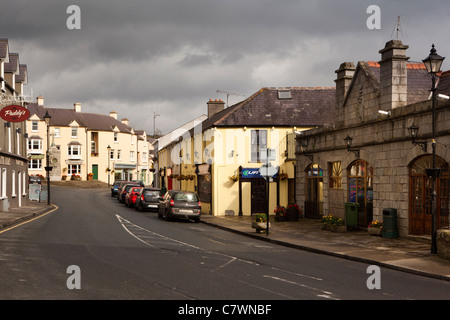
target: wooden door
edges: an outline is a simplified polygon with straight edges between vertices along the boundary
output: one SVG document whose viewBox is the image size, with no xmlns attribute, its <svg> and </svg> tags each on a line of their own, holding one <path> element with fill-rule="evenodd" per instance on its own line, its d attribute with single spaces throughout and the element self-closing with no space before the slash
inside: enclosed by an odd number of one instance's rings
<svg viewBox="0 0 450 320">
<path fill-rule="evenodd" d="M 267 213 L 266 190 L 266 181 L 263 179 L 252 179 L 251 184 L 251 212 L 252 214 L 257 213 Z"/>
</svg>

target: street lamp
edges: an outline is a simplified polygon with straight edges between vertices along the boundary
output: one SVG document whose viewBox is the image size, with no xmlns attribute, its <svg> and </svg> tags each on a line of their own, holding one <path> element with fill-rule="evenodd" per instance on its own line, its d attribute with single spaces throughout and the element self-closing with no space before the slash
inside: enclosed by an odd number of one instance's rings
<svg viewBox="0 0 450 320">
<path fill-rule="evenodd" d="M 108 187 L 110 187 L 110 161 L 111 155 L 110 157 L 111 153 L 110 155 L 111 148 L 109 144 L 107 148 L 108 165 L 107 169 L 108 177 Z"/>
<path fill-rule="evenodd" d="M 353 152 L 358 159 L 360 156 L 360 150 L 358 149 L 351 149 L 352 143 L 353 138 L 348 135 L 347 136 L 344 140 L 345 142 L 347 147 L 347 151 L 349 152 Z"/>
<path fill-rule="evenodd" d="M 436 178 L 439 177 L 440 173 L 439 169 L 436 169 L 435 164 L 435 151 L 436 147 L 435 132 L 435 100 L 436 82 L 437 74 L 440 70 L 442 64 L 445 57 L 442 57 L 437 54 L 433 43 L 429 56 L 423 60 L 422 60 L 428 72 L 431 76 L 432 82 L 432 86 L 431 90 L 432 94 L 432 166 L 431 170 L 428 170 L 428 175 L 432 177 L 433 190 L 432 195 L 432 235 L 431 254 L 437 254 L 436 235 L 436 199 L 437 195 L 436 190 Z"/>
<path fill-rule="evenodd" d="M 52 167 L 50 167 L 49 160 L 49 129 L 50 125 L 51 117 L 48 113 L 48 110 L 46 110 L 46 114 L 44 116 L 44 120 L 47 126 L 47 141 L 46 160 L 46 167 L 45 167 L 47 183 L 47 205 L 50 205 L 50 172 L 52 169 Z"/>
</svg>

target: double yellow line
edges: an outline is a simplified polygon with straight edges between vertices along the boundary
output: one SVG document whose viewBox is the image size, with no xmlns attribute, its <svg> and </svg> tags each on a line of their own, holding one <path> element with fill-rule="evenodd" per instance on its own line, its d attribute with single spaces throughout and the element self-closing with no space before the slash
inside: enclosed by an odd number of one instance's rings
<svg viewBox="0 0 450 320">
<path fill-rule="evenodd" d="M 53 212 L 58 209 L 59 209 L 59 207 L 53 204 L 54 208 L 53 209 L 49 211 L 39 215 L 33 218 L 20 223 L 12 226 L 8 228 L 1 230 L 0 229 L 0 234 L 1 234 L 8 231 L 33 221 L 44 216 Z"/>
</svg>

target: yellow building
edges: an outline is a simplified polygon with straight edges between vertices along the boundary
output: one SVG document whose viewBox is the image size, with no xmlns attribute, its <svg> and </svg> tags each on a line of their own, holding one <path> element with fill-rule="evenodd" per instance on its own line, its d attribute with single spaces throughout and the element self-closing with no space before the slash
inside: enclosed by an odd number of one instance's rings
<svg viewBox="0 0 450 320">
<path fill-rule="evenodd" d="M 46 164 L 45 154 L 49 145 L 50 163 L 52 170 L 50 176 L 51 180 L 64 180 L 68 179 L 83 180 L 97 180 L 112 184 L 116 180 L 143 180 L 145 184 L 151 184 L 153 175 L 150 173 L 152 145 L 144 131 L 136 131 L 130 127 L 127 119 L 117 120 L 117 112 L 111 112 L 109 116 L 82 112 L 80 103 L 75 103 L 72 109 L 44 108 L 44 97 L 38 97 L 36 103 L 30 103 L 27 107 L 31 114 L 27 122 L 27 150 L 29 161 L 29 175 L 39 175 L 46 176 L 45 169 Z M 47 112 L 51 117 L 48 136 L 44 117 Z"/>
<path fill-rule="evenodd" d="M 334 88 L 263 88 L 247 99 L 228 108 L 222 100 L 211 100 L 207 103 L 208 109 L 208 118 L 190 130 L 188 134 L 174 141 L 159 153 L 160 159 L 166 161 L 166 172 L 171 171 L 171 188 L 197 191 L 202 202 L 202 213 L 217 215 L 248 215 L 267 212 L 267 183 L 269 187 L 269 199 L 268 210 L 271 215 L 277 206 L 286 206 L 290 203 L 295 203 L 295 133 L 323 124 L 331 123 L 333 115 L 330 111 L 334 104 Z M 270 159 L 269 184 L 263 177 L 260 170 L 266 162 L 268 154 Z"/>
</svg>

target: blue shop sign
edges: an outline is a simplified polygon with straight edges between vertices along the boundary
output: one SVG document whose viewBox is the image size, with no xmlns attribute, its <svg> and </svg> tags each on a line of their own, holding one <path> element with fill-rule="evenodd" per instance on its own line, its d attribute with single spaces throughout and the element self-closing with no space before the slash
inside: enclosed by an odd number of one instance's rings
<svg viewBox="0 0 450 320">
<path fill-rule="evenodd" d="M 258 168 L 242 168 L 242 178 L 263 178 L 265 177 L 260 174 L 260 169 Z M 276 178 L 278 174 L 278 172 L 276 172 L 272 177 L 272 178 Z"/>
<path fill-rule="evenodd" d="M 259 168 L 242 168 L 242 178 L 263 178 L 260 173 Z"/>
</svg>

